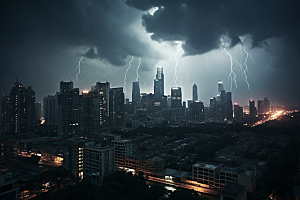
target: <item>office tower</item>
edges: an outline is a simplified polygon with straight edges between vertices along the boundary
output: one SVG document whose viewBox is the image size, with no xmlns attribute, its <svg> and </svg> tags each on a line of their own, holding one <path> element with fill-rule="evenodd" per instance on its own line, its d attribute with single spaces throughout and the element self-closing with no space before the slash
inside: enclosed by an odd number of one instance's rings
<svg viewBox="0 0 300 200">
<path fill-rule="evenodd" d="M 175 87 L 171 88 L 171 117 L 174 122 L 179 122 L 181 120 L 182 116 L 182 97 L 181 88 L 179 87 Z"/>
<path fill-rule="evenodd" d="M 111 88 L 109 91 L 109 120 L 110 128 L 121 128 L 121 130 L 124 126 L 124 98 L 123 87 L 118 87 L 120 88 Z"/>
<path fill-rule="evenodd" d="M 41 117 L 41 102 L 35 102 L 35 121 L 36 125 L 40 123 L 41 119 L 40 121 Z"/>
<path fill-rule="evenodd" d="M 124 168 L 125 166 L 125 158 L 128 158 L 132 156 L 133 152 L 133 144 L 131 140 L 129 139 L 115 139 L 117 140 L 112 140 L 112 146 L 115 147 L 115 168 L 117 169 Z"/>
<path fill-rule="evenodd" d="M 192 124 L 196 124 L 200 123 L 204 121 L 204 109 L 203 102 L 199 101 L 196 101 L 190 104 L 190 119 Z"/>
<path fill-rule="evenodd" d="M 10 103 L 9 96 L 3 94 L 1 104 L 1 117 L 0 126 L 2 127 L 0 132 L 3 131 L 1 132 L 5 133 L 9 131 L 10 117 Z"/>
<path fill-rule="evenodd" d="M 164 96 L 164 79 L 163 68 L 162 66 L 158 66 L 157 69 L 156 79 L 154 81 L 154 94 L 156 99 L 159 99 L 163 94 Z"/>
<path fill-rule="evenodd" d="M 250 101 L 249 99 L 249 103 L 250 115 L 252 117 L 256 117 L 257 111 L 255 105 L 255 101 L 251 99 Z"/>
<path fill-rule="evenodd" d="M 257 110 L 258 114 L 263 114 L 264 112 L 264 101 L 262 100 L 258 100 L 257 103 L 257 108 L 258 106 Z"/>
<path fill-rule="evenodd" d="M 101 145 L 92 145 L 84 147 L 84 174 L 83 172 L 84 179 L 89 179 L 93 183 L 97 185 L 101 185 L 103 181 L 104 176 L 114 173 L 115 169 L 115 147 L 101 147 Z"/>
<path fill-rule="evenodd" d="M 153 117 L 154 119 L 156 114 L 155 110 L 156 112 L 155 107 L 155 95 L 151 93 L 149 94 L 147 94 L 147 118 L 153 119 Z"/>
<path fill-rule="evenodd" d="M 95 86 L 91 91 L 93 100 L 93 108 L 94 112 L 93 116 L 94 124 L 94 131 L 99 131 L 99 128 L 109 127 L 109 110 L 110 109 L 109 104 L 109 97 L 110 83 L 108 82 L 103 83 L 99 82 L 97 82 Z M 123 102 L 124 104 L 124 99 Z"/>
<path fill-rule="evenodd" d="M 270 111 L 270 102 L 268 98 L 269 97 L 264 97 L 263 104 L 263 112 L 266 113 Z"/>
<path fill-rule="evenodd" d="M 15 83 L 15 84 L 11 90 L 10 95 L 10 124 L 9 126 L 10 132 L 14 133 L 18 138 L 26 138 L 30 137 L 30 134 L 34 133 L 36 124 L 35 123 L 35 104 L 34 106 L 35 98 L 35 94 L 34 90 L 30 86 L 27 88 L 22 85 L 17 79 Z"/>
<path fill-rule="evenodd" d="M 60 84 L 60 92 L 58 96 L 58 138 L 61 139 L 77 138 L 82 135 L 81 134 L 80 122 L 81 116 L 81 112 L 79 90 L 78 88 L 73 88 L 73 82 L 65 82 L 61 81 Z"/>
<path fill-rule="evenodd" d="M 57 125 L 58 123 L 58 94 L 54 95 L 49 95 L 44 97 L 43 100 L 43 115 L 45 122 L 46 125 Z"/>
<path fill-rule="evenodd" d="M 193 86 L 193 101 L 198 101 L 198 95 L 197 90 L 197 86 L 195 83 Z"/>
<path fill-rule="evenodd" d="M 227 92 L 224 90 L 222 90 L 220 96 L 220 101 L 219 99 L 218 103 L 220 106 L 221 112 L 221 116 L 220 120 L 221 122 L 225 122 L 229 121 L 233 119 L 233 110 L 231 96 L 231 92 Z"/>
<path fill-rule="evenodd" d="M 235 121 L 241 122 L 243 119 L 243 107 L 241 107 L 237 104 L 235 102 L 234 107 L 234 117 Z"/>
<path fill-rule="evenodd" d="M 218 82 L 218 94 L 220 94 L 222 90 L 224 90 L 223 82 L 220 80 Z"/>
<path fill-rule="evenodd" d="M 132 93 L 132 103 L 136 106 L 134 107 L 138 108 L 140 104 L 140 91 L 139 82 L 133 82 Z"/>
<path fill-rule="evenodd" d="M 0 143 L 0 162 L 0 166 L 4 166 L 8 167 L 12 166 L 15 162 L 14 150 L 15 144 L 14 140 L 10 140 L 6 138 L 1 138 Z"/>
</svg>

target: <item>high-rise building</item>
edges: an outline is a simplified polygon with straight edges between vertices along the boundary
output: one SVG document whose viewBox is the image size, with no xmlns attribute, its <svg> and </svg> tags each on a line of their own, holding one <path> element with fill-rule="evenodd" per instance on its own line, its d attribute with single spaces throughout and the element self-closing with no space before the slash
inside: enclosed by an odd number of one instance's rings
<svg viewBox="0 0 300 200">
<path fill-rule="evenodd" d="M 264 97 L 263 104 L 263 112 L 266 113 L 270 111 L 270 102 L 268 98 L 269 97 Z"/>
<path fill-rule="evenodd" d="M 196 124 L 200 123 L 204 121 L 204 109 L 203 102 L 199 101 L 196 101 L 190 104 L 190 119 L 192 124 Z"/>
<path fill-rule="evenodd" d="M 81 134 L 80 122 L 81 118 L 81 109 L 80 104 L 81 102 L 79 92 L 79 88 L 73 88 L 73 82 L 65 82 L 61 81 L 60 84 L 60 92 L 58 96 L 58 138 L 61 139 L 77 138 L 82 135 Z"/>
<path fill-rule="evenodd" d="M 0 126 L 2 127 L 0 132 L 3 131 L 1 132 L 5 133 L 9 131 L 10 119 L 10 103 L 9 96 L 5 95 L 3 95 L 1 103 L 1 117 Z"/>
<path fill-rule="evenodd" d="M 171 88 L 171 117 L 174 122 L 179 122 L 181 120 L 182 116 L 182 97 L 181 88 L 179 87 L 175 87 Z"/>
<path fill-rule="evenodd" d="M 93 118 L 95 126 L 94 131 L 99 131 L 99 128 L 103 128 L 108 126 L 109 124 L 109 108 L 110 110 L 109 101 L 109 97 L 110 83 L 108 82 L 103 83 L 99 82 L 98 81 L 94 87 L 93 86 L 91 91 L 93 100 Z"/>
<path fill-rule="evenodd" d="M 255 106 L 255 102 L 252 98 L 250 101 L 249 99 L 249 104 L 250 116 L 252 117 L 256 117 L 257 111 Z"/>
<path fill-rule="evenodd" d="M 234 107 L 234 117 L 235 121 L 241 122 L 243 119 L 243 107 L 241 107 L 237 104 L 235 102 Z"/>
<path fill-rule="evenodd" d="M 222 81 L 220 79 L 218 82 L 218 94 L 220 94 L 223 89 L 224 91 L 224 86 Z"/>
<path fill-rule="evenodd" d="M 115 147 L 111 147 L 109 146 L 105 147 L 101 147 L 101 145 L 92 145 L 84 147 L 84 174 L 83 172 L 84 179 L 88 179 L 92 181 L 92 183 L 99 185 L 101 185 L 103 181 L 104 176 L 114 173 L 115 169 Z"/>
<path fill-rule="evenodd" d="M 156 79 L 154 81 L 154 94 L 156 99 L 159 99 L 163 94 L 164 96 L 164 79 L 163 68 L 162 66 L 158 66 L 157 69 Z"/>
<path fill-rule="evenodd" d="M 35 102 L 35 123 L 38 124 L 40 123 L 41 115 L 41 102 Z"/>
<path fill-rule="evenodd" d="M 28 88 L 24 87 L 17 79 L 15 83 L 15 84 L 11 90 L 10 95 L 10 123 L 9 128 L 11 133 L 12 132 L 19 138 L 26 138 L 30 137 L 30 134 L 34 133 L 36 125 L 35 122 L 35 93 L 31 86 L 28 86 Z"/>
<path fill-rule="evenodd" d="M 124 126 L 124 98 L 123 87 L 118 87 L 120 88 L 111 88 L 109 91 L 109 120 L 110 128 L 115 128 L 122 129 Z"/>
<path fill-rule="evenodd" d="M 132 103 L 136 106 L 134 107 L 138 108 L 140 104 L 140 91 L 139 82 L 133 82 L 132 93 Z"/>
<path fill-rule="evenodd" d="M 197 90 L 197 86 L 195 83 L 193 86 L 193 101 L 198 101 L 198 95 Z"/>
<path fill-rule="evenodd" d="M 263 114 L 264 112 L 264 101 L 263 100 L 259 100 L 257 101 L 257 105 L 258 109 L 257 107 L 257 113 L 259 114 Z"/>
<path fill-rule="evenodd" d="M 45 122 L 46 125 L 57 125 L 58 123 L 58 101 L 57 103 L 58 98 L 58 94 L 54 95 L 49 95 L 44 97 L 43 100 L 43 115 Z"/>
</svg>

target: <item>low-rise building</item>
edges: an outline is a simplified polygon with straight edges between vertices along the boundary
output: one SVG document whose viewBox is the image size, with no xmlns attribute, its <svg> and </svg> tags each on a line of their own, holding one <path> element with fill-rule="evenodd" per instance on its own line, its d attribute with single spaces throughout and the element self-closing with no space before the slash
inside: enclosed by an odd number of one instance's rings
<svg viewBox="0 0 300 200">
<path fill-rule="evenodd" d="M 5 167 L 0 167 L 0 199 L 7 200 L 13 200 L 17 199 L 17 193 L 18 187 L 15 185 L 18 179 L 12 178 L 12 174 L 6 171 L 7 169 L 3 168 Z"/>
<path fill-rule="evenodd" d="M 91 180 L 93 184 L 94 183 L 98 185 L 101 185 L 103 181 L 103 177 L 110 174 L 114 173 L 115 169 L 115 147 L 101 147 L 101 145 L 90 145 L 92 146 L 88 146 L 84 147 L 84 170 L 83 174 L 84 178 Z"/>
</svg>

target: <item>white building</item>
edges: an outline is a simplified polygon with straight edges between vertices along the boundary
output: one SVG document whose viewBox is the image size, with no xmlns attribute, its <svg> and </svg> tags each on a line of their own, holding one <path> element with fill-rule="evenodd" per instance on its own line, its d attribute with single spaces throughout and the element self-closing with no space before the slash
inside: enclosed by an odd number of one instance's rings
<svg viewBox="0 0 300 200">
<path fill-rule="evenodd" d="M 125 158 L 128 158 L 132 156 L 133 152 L 133 144 L 131 140 L 129 139 L 124 139 L 120 140 L 113 140 L 111 145 L 115 147 L 115 167 L 118 168 L 124 168 L 125 166 Z"/>
<path fill-rule="evenodd" d="M 114 173 L 115 169 L 115 148 L 113 147 L 101 147 L 100 145 L 97 145 L 93 146 L 88 146 L 84 147 L 84 169 L 83 174 L 84 178 L 90 179 L 93 183 L 100 185 L 102 184 L 103 178 L 105 176 Z"/>
</svg>

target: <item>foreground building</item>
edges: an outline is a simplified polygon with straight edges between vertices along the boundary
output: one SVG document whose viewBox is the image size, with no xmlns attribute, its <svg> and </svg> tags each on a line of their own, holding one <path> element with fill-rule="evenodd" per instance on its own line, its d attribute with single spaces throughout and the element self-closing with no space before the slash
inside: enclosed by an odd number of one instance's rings
<svg viewBox="0 0 300 200">
<path fill-rule="evenodd" d="M 193 180 L 204 184 L 209 185 L 210 188 L 214 188 L 215 189 L 220 190 L 225 187 L 226 184 L 230 182 L 238 183 L 242 185 L 246 186 L 246 189 L 251 192 L 255 189 L 256 185 L 256 167 L 255 170 L 249 170 L 239 167 L 225 167 L 221 164 L 205 163 L 200 162 L 195 164 L 192 167 L 192 178 Z"/>
<path fill-rule="evenodd" d="M 103 177 L 108 175 L 114 173 L 115 169 L 115 148 L 109 146 L 105 147 L 101 147 L 101 145 L 91 145 L 93 146 L 88 146 L 84 147 L 84 173 L 83 171 L 84 178 L 91 180 L 93 184 L 101 185 L 103 181 Z"/>
</svg>

